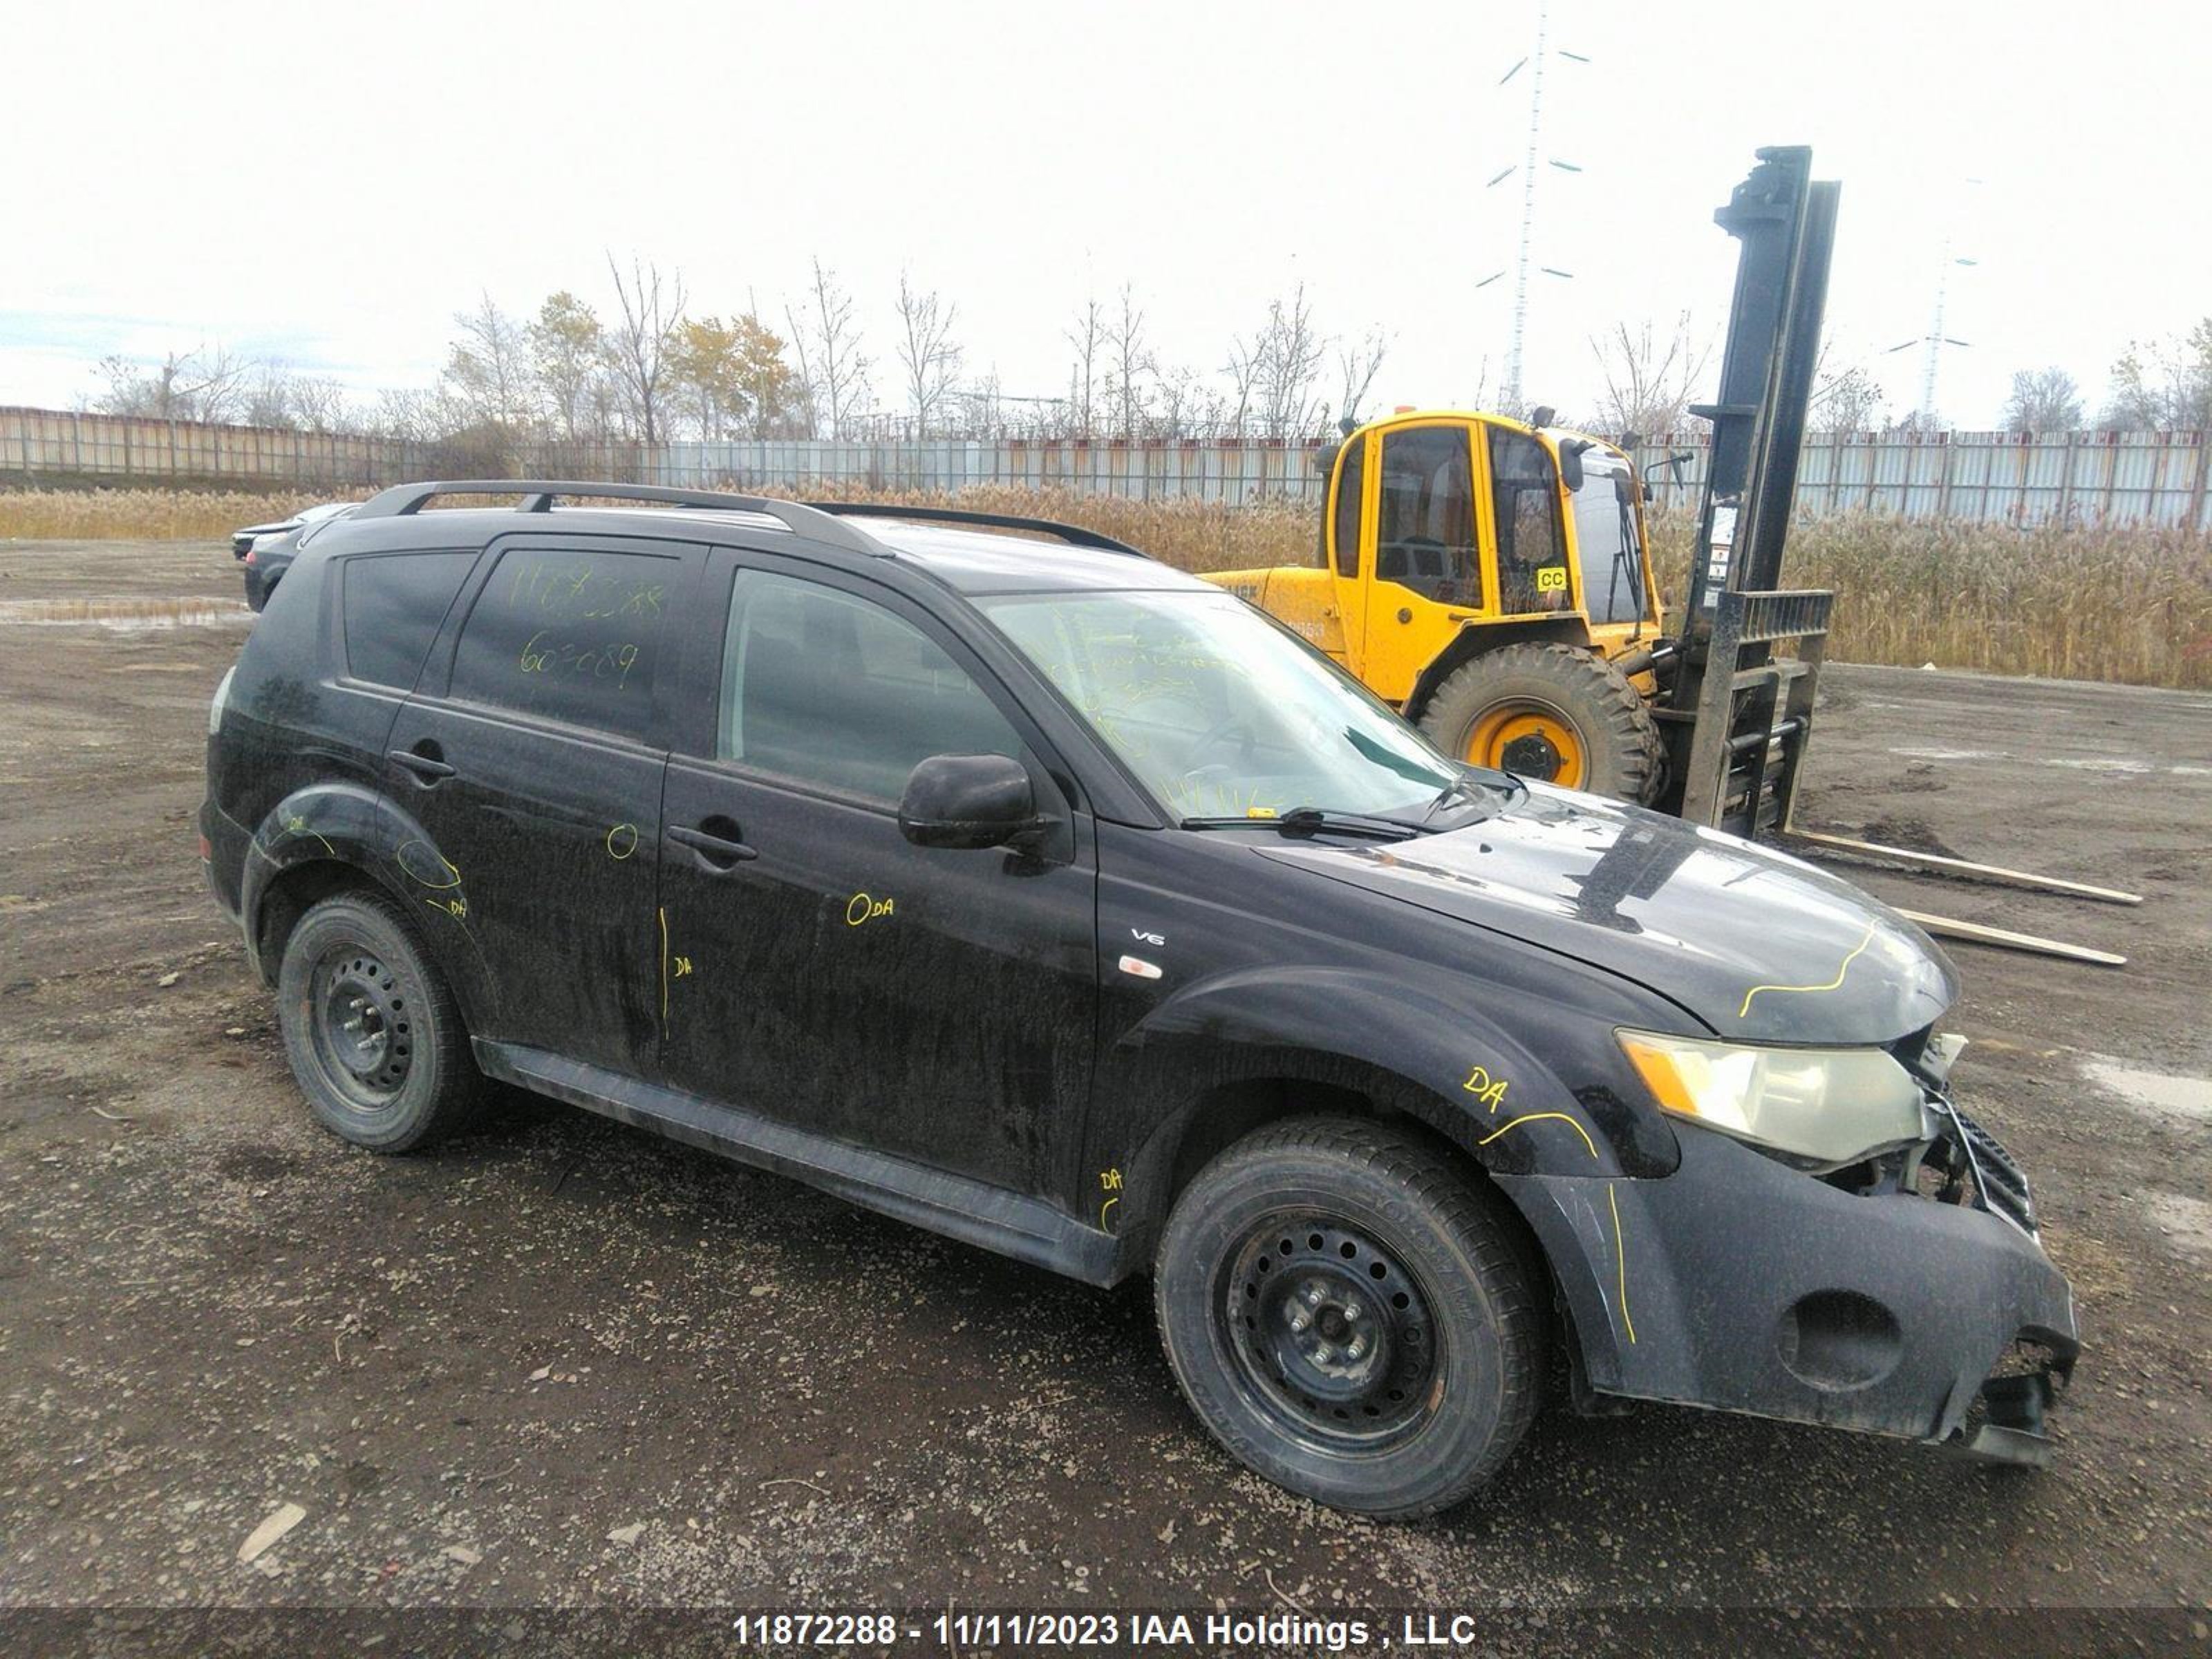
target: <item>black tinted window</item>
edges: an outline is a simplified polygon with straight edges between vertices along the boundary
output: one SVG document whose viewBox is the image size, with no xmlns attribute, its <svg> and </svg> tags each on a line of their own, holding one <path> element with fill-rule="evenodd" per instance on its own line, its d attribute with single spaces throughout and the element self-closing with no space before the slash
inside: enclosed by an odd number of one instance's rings
<svg viewBox="0 0 2212 1659">
<path fill-rule="evenodd" d="M 452 603 L 477 556 L 471 551 L 435 551 L 349 558 L 344 564 L 343 605 L 347 671 L 354 678 L 411 691 L 424 659 Z"/>
<path fill-rule="evenodd" d="M 725 651 L 718 755 L 762 770 L 886 802 L 897 800 L 915 765 L 936 754 L 993 752 L 1020 759 L 1023 746 L 1009 722 L 955 659 L 917 628 L 868 600 L 834 589 L 754 569 L 736 577 Z"/>
<path fill-rule="evenodd" d="M 1358 574 L 1358 544 L 1364 481 L 1364 457 L 1366 441 L 1364 434 L 1349 440 L 1343 453 L 1337 488 L 1334 523 L 1336 571 L 1347 578 Z"/>
<path fill-rule="evenodd" d="M 649 732 L 656 671 L 681 564 L 676 557 L 641 554 L 514 549 L 501 556 L 475 604 L 459 641 L 452 681 L 452 696 L 633 737 Z"/>
</svg>

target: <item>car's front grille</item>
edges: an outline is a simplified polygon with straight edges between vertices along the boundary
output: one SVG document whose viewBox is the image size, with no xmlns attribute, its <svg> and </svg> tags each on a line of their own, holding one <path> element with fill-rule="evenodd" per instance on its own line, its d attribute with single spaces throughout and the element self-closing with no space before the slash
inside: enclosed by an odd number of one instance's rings
<svg viewBox="0 0 2212 1659">
<path fill-rule="evenodd" d="M 1994 1136 L 1967 1115 L 1953 1106 L 1948 1108 L 1971 1161 L 1972 1176 L 1979 1206 L 2002 1215 L 2032 1233 L 2037 1228 L 2029 1182 L 2017 1163 Z"/>
</svg>

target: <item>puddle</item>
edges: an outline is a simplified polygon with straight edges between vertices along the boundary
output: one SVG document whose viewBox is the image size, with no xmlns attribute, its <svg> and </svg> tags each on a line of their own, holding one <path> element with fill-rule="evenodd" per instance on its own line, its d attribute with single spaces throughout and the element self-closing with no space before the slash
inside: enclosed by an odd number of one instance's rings
<svg viewBox="0 0 2212 1659">
<path fill-rule="evenodd" d="M 242 599 L 187 599 L 118 597 L 0 601 L 0 625 L 100 627 L 116 631 L 136 632 L 189 627 L 249 624 L 254 615 Z"/>
<path fill-rule="evenodd" d="M 2180 1253 L 2212 1258 L 2212 1203 L 2181 1194 L 2154 1189 L 2146 1194 L 2147 1207 L 2153 1222 Z"/>
<path fill-rule="evenodd" d="M 2212 1121 L 2212 1079 L 2167 1073 L 2130 1066 L 2115 1060 L 2090 1056 L 2079 1062 L 2084 1079 L 2119 1097 L 2124 1103 L 2157 1116 Z"/>
</svg>

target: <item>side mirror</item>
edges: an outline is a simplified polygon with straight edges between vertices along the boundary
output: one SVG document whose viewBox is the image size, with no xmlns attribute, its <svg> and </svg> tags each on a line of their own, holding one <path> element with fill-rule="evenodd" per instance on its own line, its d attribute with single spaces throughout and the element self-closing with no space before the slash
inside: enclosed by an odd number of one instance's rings
<svg viewBox="0 0 2212 1659">
<path fill-rule="evenodd" d="M 1025 768 L 1014 759 L 996 754 L 943 755 L 926 758 L 915 768 L 905 787 L 897 814 L 901 832 L 909 842 L 923 847 L 976 850 L 1006 845 L 1038 826 L 1031 781 Z"/>
</svg>

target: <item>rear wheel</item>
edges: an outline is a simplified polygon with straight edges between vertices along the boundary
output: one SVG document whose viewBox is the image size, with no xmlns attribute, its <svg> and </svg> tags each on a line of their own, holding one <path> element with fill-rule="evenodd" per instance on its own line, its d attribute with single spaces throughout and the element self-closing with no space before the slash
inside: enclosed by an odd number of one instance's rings
<svg viewBox="0 0 2212 1659">
<path fill-rule="evenodd" d="M 1267 1479 L 1322 1504 L 1378 1516 L 1411 1517 L 1449 1508 L 1486 1481 L 1518 1444 L 1535 1412 L 1542 1335 L 1526 1271 L 1492 1199 L 1443 1164 L 1436 1150 L 1398 1131 L 1354 1121 L 1312 1118 L 1265 1127 L 1220 1155 L 1181 1194 L 1159 1245 L 1155 1303 L 1170 1363 L 1195 1413 L 1225 1448 Z"/>
<path fill-rule="evenodd" d="M 472 1116 L 483 1089 L 457 1006 L 399 911 L 381 898 L 357 891 L 327 898 L 305 913 L 286 942 L 279 969 L 279 1012 L 289 1060 L 317 1121 L 356 1146 L 386 1153 L 407 1151 L 451 1133 Z"/>
<path fill-rule="evenodd" d="M 1421 714 L 1420 726 L 1442 751 L 1474 764 L 1508 770 L 1523 777 L 1641 803 L 1655 797 L 1664 778 L 1665 745 L 1650 708 L 1625 676 L 1603 659 L 1575 646 L 1523 642 L 1483 653 L 1455 669 L 1438 687 Z"/>
</svg>

